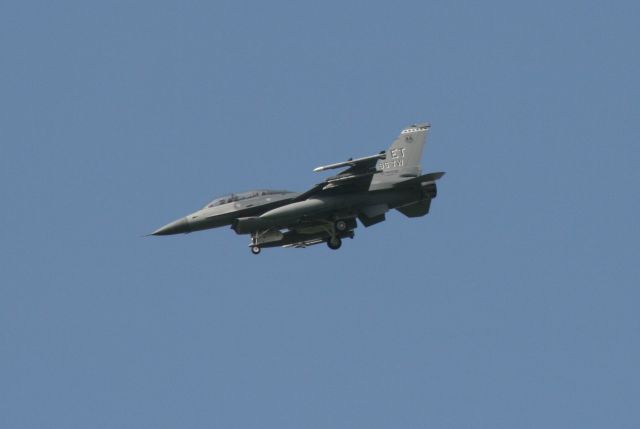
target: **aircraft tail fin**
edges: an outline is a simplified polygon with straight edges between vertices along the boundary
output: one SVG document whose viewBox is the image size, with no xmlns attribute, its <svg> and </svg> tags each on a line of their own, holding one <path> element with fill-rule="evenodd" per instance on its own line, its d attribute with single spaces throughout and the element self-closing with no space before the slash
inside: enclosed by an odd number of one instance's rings
<svg viewBox="0 0 640 429">
<path fill-rule="evenodd" d="M 419 176 L 421 175 L 421 163 L 422 154 L 428 132 L 430 128 L 430 124 L 424 123 L 422 124 L 415 124 L 405 128 L 395 140 L 386 152 L 386 159 L 380 160 L 377 165 L 377 168 L 380 172 L 374 175 L 370 186 L 370 190 L 382 189 L 387 188 L 395 183 Z"/>
</svg>

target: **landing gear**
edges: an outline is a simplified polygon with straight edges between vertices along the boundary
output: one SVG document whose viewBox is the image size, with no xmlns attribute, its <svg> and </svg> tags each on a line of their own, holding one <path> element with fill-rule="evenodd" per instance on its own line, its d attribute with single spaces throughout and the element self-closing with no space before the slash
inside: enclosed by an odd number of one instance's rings
<svg viewBox="0 0 640 429">
<path fill-rule="evenodd" d="M 331 237 L 327 242 L 328 247 L 333 250 L 336 250 L 340 248 L 342 244 L 342 241 L 340 237 L 334 236 L 335 237 Z"/>
<path fill-rule="evenodd" d="M 259 237 L 257 232 L 251 235 L 251 242 L 250 249 L 252 253 L 252 254 L 257 255 L 261 252 L 261 248 L 258 244 L 258 239 Z"/>
<path fill-rule="evenodd" d="M 317 244 L 326 243 L 330 249 L 335 250 L 341 248 L 343 239 L 348 238 L 353 238 L 354 234 L 353 230 L 357 225 L 354 219 L 342 218 L 344 219 L 328 219 L 302 222 L 298 225 L 286 228 L 284 232 L 278 229 L 257 230 L 251 232 L 251 236 L 249 247 L 252 254 L 256 255 L 260 254 L 262 248 L 279 247 L 305 247 Z"/>
</svg>

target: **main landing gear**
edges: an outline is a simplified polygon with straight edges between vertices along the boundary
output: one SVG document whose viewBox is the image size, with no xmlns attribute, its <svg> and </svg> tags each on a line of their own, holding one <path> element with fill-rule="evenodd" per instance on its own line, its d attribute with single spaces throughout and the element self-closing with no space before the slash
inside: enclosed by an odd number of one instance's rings
<svg viewBox="0 0 640 429">
<path fill-rule="evenodd" d="M 353 219 L 345 220 L 341 219 L 336 221 L 331 225 L 333 227 L 328 229 L 329 237 L 327 241 L 327 245 L 330 249 L 335 250 L 339 249 L 342 244 L 342 237 L 353 237 L 353 231 L 348 231 L 356 227 L 356 223 Z"/>
<path fill-rule="evenodd" d="M 331 237 L 327 242 L 327 245 L 330 249 L 335 250 L 339 249 L 342 245 L 342 241 L 340 237 L 336 236 L 333 236 L 335 237 Z"/>
<path fill-rule="evenodd" d="M 282 232 L 278 230 L 272 230 L 256 231 L 251 234 L 251 241 L 249 247 L 252 254 L 257 255 L 261 253 L 262 247 L 274 247 L 278 246 L 287 247 L 306 247 L 325 242 L 330 249 L 335 250 L 341 248 L 343 239 L 355 237 L 353 230 L 357 225 L 354 219 L 346 219 L 328 220 L 318 221 L 314 224 L 301 225 L 288 231 Z"/>
</svg>

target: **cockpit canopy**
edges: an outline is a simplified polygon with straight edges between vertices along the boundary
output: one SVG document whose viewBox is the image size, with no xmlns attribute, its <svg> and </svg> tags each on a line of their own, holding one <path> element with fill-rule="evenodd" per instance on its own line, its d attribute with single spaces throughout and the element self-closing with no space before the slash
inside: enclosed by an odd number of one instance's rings
<svg viewBox="0 0 640 429">
<path fill-rule="evenodd" d="M 230 203 L 247 199 L 262 196 L 280 194 L 285 194 L 290 193 L 290 191 L 282 190 L 257 190 L 255 191 L 251 191 L 240 193 L 235 193 L 219 197 L 204 206 L 203 208 L 209 208 L 219 206 Z"/>
</svg>

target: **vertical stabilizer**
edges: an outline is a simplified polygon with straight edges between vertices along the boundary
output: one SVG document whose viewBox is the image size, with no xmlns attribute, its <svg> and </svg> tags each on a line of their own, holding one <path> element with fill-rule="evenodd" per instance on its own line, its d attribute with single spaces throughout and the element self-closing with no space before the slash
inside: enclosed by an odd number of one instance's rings
<svg viewBox="0 0 640 429">
<path fill-rule="evenodd" d="M 388 187 L 394 183 L 406 180 L 421 175 L 421 166 L 420 164 L 427 134 L 430 128 L 430 124 L 425 123 L 421 124 L 414 124 L 402 130 L 400 134 L 386 152 L 386 159 L 379 161 L 376 167 L 380 172 L 373 177 L 369 190 L 383 189 Z"/>
</svg>

